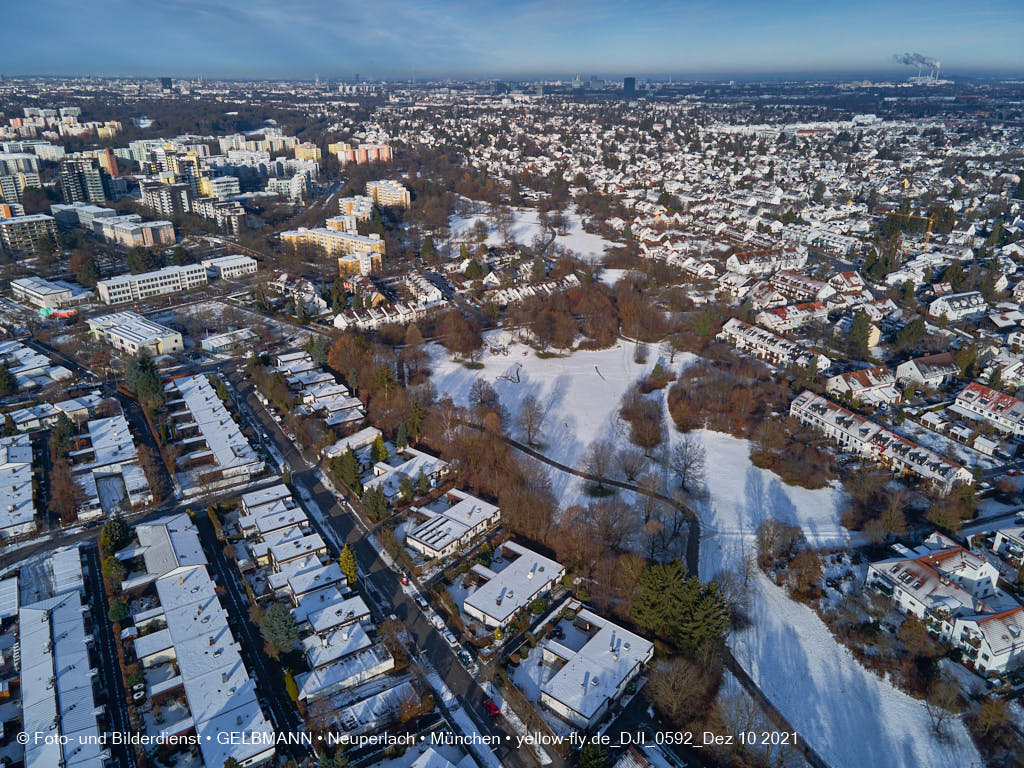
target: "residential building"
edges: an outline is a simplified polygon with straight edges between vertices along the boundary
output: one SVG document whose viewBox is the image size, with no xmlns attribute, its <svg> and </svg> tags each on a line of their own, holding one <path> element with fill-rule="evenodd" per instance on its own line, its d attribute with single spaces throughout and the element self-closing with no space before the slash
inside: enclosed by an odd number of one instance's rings
<svg viewBox="0 0 1024 768">
<path fill-rule="evenodd" d="M 928 306 L 928 313 L 931 317 L 939 319 L 945 317 L 948 321 L 953 322 L 984 315 L 988 310 L 988 304 L 980 292 L 971 291 L 962 293 L 951 294 L 940 296 L 932 301 Z"/>
<path fill-rule="evenodd" d="M 311 161 L 319 163 L 322 161 L 322 151 L 317 145 L 311 142 L 302 142 L 294 145 L 293 149 L 295 159 Z"/>
<path fill-rule="evenodd" d="M 816 429 L 838 445 L 842 450 L 858 454 L 889 468 L 895 473 L 909 475 L 936 486 L 942 493 L 949 493 L 956 484 L 973 484 L 973 474 L 967 469 L 934 452 L 911 441 L 810 391 L 804 391 L 791 403 L 790 414 L 802 424 Z"/>
<path fill-rule="evenodd" d="M 849 397 L 852 401 L 865 405 L 876 405 L 884 403 L 897 403 L 902 399 L 902 395 L 896 384 L 896 375 L 883 365 L 876 367 L 852 371 L 827 378 L 825 382 L 826 393 L 838 397 Z"/>
<path fill-rule="evenodd" d="M 214 197 L 204 197 L 193 200 L 192 211 L 198 215 L 215 221 L 220 229 L 228 234 L 237 235 L 245 229 L 245 209 L 240 202 L 233 200 L 220 200 Z"/>
<path fill-rule="evenodd" d="M 755 317 L 755 321 L 770 331 L 782 333 L 800 328 L 812 322 L 822 321 L 828 318 L 828 307 L 821 302 L 806 303 L 768 309 L 759 312 Z"/>
<path fill-rule="evenodd" d="M 206 197 L 212 197 L 222 200 L 241 193 L 239 179 L 234 176 L 219 176 L 217 177 L 200 179 L 199 186 L 200 194 Z"/>
<path fill-rule="evenodd" d="M 1017 436 L 1024 435 L 1024 402 L 1014 397 L 976 382 L 970 382 L 956 397 L 954 402 L 949 408 L 956 413 L 969 419 L 985 421 L 996 427 L 1000 432 Z"/>
<path fill-rule="evenodd" d="M 78 226 L 90 231 L 94 231 L 94 223 L 101 218 L 114 218 L 118 216 L 118 212 L 111 208 L 94 205 L 84 202 L 74 202 L 67 204 L 55 204 L 50 206 L 51 212 L 59 226 L 67 228 Z"/>
<path fill-rule="evenodd" d="M 103 176 L 98 161 L 92 158 L 66 158 L 61 163 L 59 175 L 60 186 L 65 203 L 84 202 L 100 204 L 106 201 L 107 197 L 104 190 Z"/>
<path fill-rule="evenodd" d="M 730 318 L 724 325 L 718 337 L 732 344 L 737 350 L 751 354 L 776 366 L 783 368 L 794 366 L 806 369 L 813 366 L 820 372 L 828 369 L 832 362 L 825 356 L 813 352 L 804 345 L 786 339 L 756 326 L 751 325 L 736 318 Z"/>
<path fill-rule="evenodd" d="M 961 371 L 948 351 L 907 360 L 896 367 L 896 377 L 901 386 L 927 387 L 937 389 L 952 381 Z"/>
<path fill-rule="evenodd" d="M 383 267 L 383 259 L 382 254 L 368 251 L 360 251 L 347 255 L 338 257 L 339 276 L 344 277 L 352 275 L 369 275 L 380 271 Z"/>
<path fill-rule="evenodd" d="M 498 572 L 478 563 L 472 566 L 471 573 L 485 582 L 466 597 L 462 607 L 466 614 L 489 628 L 505 628 L 519 611 L 525 609 L 535 600 L 547 595 L 565 573 L 564 566 L 514 542 L 506 542 L 500 549 L 501 560 L 513 559 Z"/>
<path fill-rule="evenodd" d="M 100 298 L 106 305 L 141 301 L 154 296 L 184 291 L 207 284 L 207 272 L 202 265 L 169 266 L 152 272 L 136 274 L 124 274 L 117 277 L 99 281 L 97 285 L 97 291 Z"/>
<path fill-rule="evenodd" d="M 300 247 L 306 245 L 316 248 L 328 256 L 340 256 L 368 252 L 385 256 L 385 243 L 376 233 L 367 236 L 325 228 L 319 228 L 311 229 L 302 228 L 280 233 L 281 241 L 294 247 Z"/>
<path fill-rule="evenodd" d="M 174 225 L 169 221 L 144 221 L 138 213 L 119 216 L 96 218 L 93 222 L 92 230 L 106 241 L 116 243 L 127 248 L 138 247 L 153 247 L 173 245 L 176 240 Z"/>
<path fill-rule="evenodd" d="M 990 562 L 937 533 L 929 537 L 922 546 L 899 557 L 869 564 L 866 584 L 891 598 L 897 608 L 924 621 L 932 634 L 958 648 L 966 660 L 981 673 L 1005 671 L 1019 666 L 1024 656 L 1024 639 L 1020 635 L 1024 610 L 998 588 L 999 571 Z"/>
<path fill-rule="evenodd" d="M 789 270 L 781 270 L 773 275 L 770 279 L 771 285 L 785 296 L 792 302 L 825 301 L 836 293 L 836 289 L 826 282 Z"/>
<path fill-rule="evenodd" d="M 781 270 L 798 270 L 803 268 L 806 263 L 808 254 L 806 247 L 794 247 L 740 252 L 730 255 L 726 261 L 726 266 L 729 271 L 745 275 L 769 275 Z"/>
<path fill-rule="evenodd" d="M 165 218 L 172 219 L 177 215 L 192 212 L 192 201 L 195 196 L 188 184 L 182 183 L 171 183 L 165 184 L 158 181 L 141 181 L 140 185 L 141 193 L 141 205 L 154 211 Z"/>
<path fill-rule="evenodd" d="M 406 208 L 411 205 L 410 191 L 400 183 L 392 180 L 381 180 L 377 181 L 367 182 L 366 187 L 367 194 L 375 204 L 385 207 L 393 207 Z"/>
<path fill-rule="evenodd" d="M 0 253 L 5 253 L 11 258 L 24 258 L 39 255 L 47 248 L 53 249 L 58 247 L 57 231 L 53 217 L 43 214 L 31 214 L 0 219 Z"/>
<path fill-rule="evenodd" d="M 183 339 L 181 333 L 152 321 L 134 312 L 125 311 L 88 319 L 88 323 L 91 333 L 110 344 L 125 356 L 134 357 L 144 352 L 154 356 L 184 351 Z"/>
<path fill-rule="evenodd" d="M 99 722 L 103 710 L 97 694 L 101 689 L 98 670 L 93 665 L 95 650 L 92 624 L 105 618 L 90 616 L 89 607 L 84 601 L 82 563 L 78 547 L 54 552 L 42 570 L 53 574 L 52 583 L 43 588 L 53 596 L 20 606 L 18 612 L 18 640 L 15 646 L 20 689 L 22 733 L 41 735 L 25 742 L 24 767 L 29 768 L 96 768 L 108 764 L 111 755 L 104 745 L 105 733 Z"/>
<path fill-rule="evenodd" d="M 149 685 L 150 698 L 184 697 L 188 709 L 162 727 L 165 735 L 194 734 L 205 766 L 221 766 L 231 759 L 239 766 L 251 766 L 270 761 L 275 754 L 274 729 L 262 711 L 254 682 L 244 664 L 240 645 L 234 637 L 227 613 L 218 598 L 218 587 L 210 575 L 196 529 L 186 514 L 180 514 L 136 526 L 138 545 L 117 553 L 120 558 L 142 557 L 146 573 L 121 584 L 129 598 L 138 590 L 152 587 L 158 605 L 136 613 L 132 619 L 139 632 L 133 640 L 136 657 L 145 671 L 167 666 L 172 673 Z M 221 738 L 224 733 L 245 734 L 245 738 Z"/>
<path fill-rule="evenodd" d="M 0 496 L 3 500 L 3 505 L 0 509 L 0 540 L 7 540 L 16 537 L 34 533 L 37 527 L 34 517 L 35 513 L 33 490 L 33 454 L 30 439 L 27 434 L 18 434 L 8 437 L 0 438 Z"/>
<path fill-rule="evenodd" d="M 449 557 L 475 540 L 487 530 L 497 525 L 500 519 L 500 508 L 465 492 L 453 489 L 447 493 L 443 499 L 429 506 L 417 508 L 413 511 L 422 521 L 405 536 L 405 544 L 427 558 L 434 559 Z"/>
<path fill-rule="evenodd" d="M 208 271 L 208 276 L 220 279 L 234 279 L 247 274 L 253 274 L 257 273 L 258 262 L 252 258 L 241 254 L 218 257 L 202 260 L 201 264 Z"/>
<path fill-rule="evenodd" d="M 264 465 L 204 375 L 194 375 L 173 379 L 166 384 L 167 407 L 173 424 L 176 443 L 186 451 L 176 460 L 180 469 L 194 475 L 195 484 L 185 491 L 203 491 L 205 486 L 243 482 L 263 471 Z"/>
<path fill-rule="evenodd" d="M 549 634 L 540 644 L 543 663 L 558 669 L 540 688 L 540 702 L 565 721 L 581 729 L 590 729 L 598 723 L 621 697 L 629 684 L 653 658 L 655 644 L 576 604 L 576 619 L 564 619 L 554 626 L 561 630 L 557 638 Z"/>
<path fill-rule="evenodd" d="M 362 143 L 353 149 L 349 143 L 340 142 L 329 145 L 328 150 L 336 155 L 342 165 L 352 162 L 359 164 L 364 164 L 370 162 L 390 162 L 392 154 L 390 146 L 386 144 L 376 144 Z"/>
<path fill-rule="evenodd" d="M 403 481 L 407 481 L 415 487 L 422 476 L 430 489 L 436 487 L 440 479 L 447 475 L 449 471 L 448 463 L 439 458 L 413 448 L 407 447 L 389 458 L 374 465 L 373 470 L 373 477 L 364 484 L 365 489 L 381 489 L 387 498 L 392 498 L 400 493 Z"/>
<path fill-rule="evenodd" d="M 83 521 L 127 511 L 134 507 L 150 503 L 153 497 L 146 475 L 138 460 L 137 450 L 127 422 L 122 414 L 111 417 L 91 420 L 86 425 L 86 429 L 72 438 L 72 448 L 68 454 L 73 479 L 81 493 L 81 499 L 76 506 L 77 519 Z"/>
</svg>

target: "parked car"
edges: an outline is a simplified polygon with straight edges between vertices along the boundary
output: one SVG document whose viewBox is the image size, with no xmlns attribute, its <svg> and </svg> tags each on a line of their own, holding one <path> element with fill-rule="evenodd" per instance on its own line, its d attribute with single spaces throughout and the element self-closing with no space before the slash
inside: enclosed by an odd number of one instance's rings
<svg viewBox="0 0 1024 768">
<path fill-rule="evenodd" d="M 493 717 L 498 717 L 500 714 L 500 709 L 493 700 L 489 699 L 484 699 L 483 706 L 487 713 Z"/>
<path fill-rule="evenodd" d="M 450 630 L 446 630 L 441 634 L 445 640 L 449 645 L 454 647 L 458 645 L 458 640 L 454 634 Z"/>
</svg>

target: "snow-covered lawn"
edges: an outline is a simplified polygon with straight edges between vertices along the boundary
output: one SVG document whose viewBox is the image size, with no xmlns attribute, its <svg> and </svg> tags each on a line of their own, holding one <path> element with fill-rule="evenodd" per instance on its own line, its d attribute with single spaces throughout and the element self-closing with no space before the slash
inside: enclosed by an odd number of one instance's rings
<svg viewBox="0 0 1024 768">
<path fill-rule="evenodd" d="M 905 694 L 860 665 L 849 650 L 837 643 L 819 617 L 809 608 L 790 599 L 784 590 L 758 571 L 753 581 L 752 626 L 729 639 L 735 656 L 765 694 L 832 768 L 859 768 L 867 765 L 906 768 L 928 765 L 932 768 L 959 768 L 983 764 L 961 721 L 949 719 L 944 738 L 937 738 L 924 703 Z"/>
<path fill-rule="evenodd" d="M 710 578 L 722 568 L 735 569 L 755 553 L 755 532 L 765 519 L 774 519 L 801 527 L 809 543 L 815 547 L 842 546 L 850 541 L 850 533 L 838 523 L 845 498 L 842 490 L 835 487 L 811 490 L 785 484 L 775 473 L 755 467 L 751 462 L 749 442 L 717 431 L 699 430 L 694 433 L 699 437 L 706 450 L 706 483 L 707 497 L 701 508 L 701 541 L 700 562 L 702 578 Z M 680 439 L 677 432 L 672 438 Z"/>
<path fill-rule="evenodd" d="M 571 209 L 565 214 L 568 225 L 566 234 L 556 236 L 555 243 L 573 251 L 580 257 L 589 261 L 599 261 L 604 254 L 605 248 L 614 244 L 600 236 L 584 231 L 581 217 Z M 520 245 L 532 245 L 534 238 L 541 233 L 538 210 L 529 208 L 512 208 L 514 222 L 509 230 L 512 237 Z M 471 234 L 467 231 L 478 221 L 484 221 L 489 227 L 489 234 L 485 242 L 489 245 L 501 245 L 503 241 L 502 235 L 492 227 L 489 216 L 484 213 L 467 215 L 456 215 L 451 217 L 449 223 L 450 229 L 454 237 Z"/>
<path fill-rule="evenodd" d="M 512 437 L 524 440 L 516 422 L 523 400 L 529 395 L 535 396 L 543 407 L 544 415 L 539 437 L 535 438 L 541 445 L 539 450 L 549 458 L 572 467 L 580 468 L 589 445 L 599 439 L 606 439 L 624 448 L 629 442 L 618 414 L 621 397 L 633 383 L 650 372 L 659 359 L 657 347 L 650 345 L 647 363 L 634 363 L 635 346 L 621 340 L 616 346 L 604 350 L 575 352 L 565 357 L 540 359 L 530 347 L 523 344 L 508 344 L 509 356 L 484 354 L 481 370 L 472 370 L 453 360 L 443 347 L 430 344 L 434 384 L 440 394 L 447 394 L 459 405 L 467 405 L 473 382 L 478 376 L 492 385 L 510 414 Z M 552 472 L 553 489 L 563 506 L 591 500 L 585 493 L 581 479 L 562 472 Z M 486 343 L 495 347 L 509 343 L 511 336 L 506 331 L 486 334 Z M 670 368 L 676 372 L 693 360 L 694 356 L 679 354 Z M 519 383 L 510 381 L 518 372 Z"/>
</svg>

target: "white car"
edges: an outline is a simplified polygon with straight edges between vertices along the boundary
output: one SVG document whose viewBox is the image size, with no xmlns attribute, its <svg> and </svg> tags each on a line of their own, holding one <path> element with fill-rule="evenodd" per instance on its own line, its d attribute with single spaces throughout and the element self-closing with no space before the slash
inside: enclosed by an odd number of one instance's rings
<svg viewBox="0 0 1024 768">
<path fill-rule="evenodd" d="M 457 647 L 459 643 L 455 635 L 449 630 L 445 630 L 442 634 L 443 637 L 448 644 L 453 647 Z"/>
</svg>

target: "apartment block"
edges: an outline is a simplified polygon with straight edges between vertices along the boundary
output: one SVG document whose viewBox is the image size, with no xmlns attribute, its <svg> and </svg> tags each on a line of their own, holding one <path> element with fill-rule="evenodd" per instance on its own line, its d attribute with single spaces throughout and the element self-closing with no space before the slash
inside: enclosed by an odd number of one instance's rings
<svg viewBox="0 0 1024 768">
<path fill-rule="evenodd" d="M 50 216 L 43 214 L 33 214 L 0 219 L 0 250 L 12 258 L 24 258 L 39 255 L 47 247 L 55 247 L 58 241 L 55 220 Z"/>
<path fill-rule="evenodd" d="M 401 183 L 391 180 L 380 180 L 382 181 L 367 182 L 366 187 L 367 194 L 375 204 L 387 207 L 393 207 L 408 208 L 411 203 L 410 192 Z"/>
<path fill-rule="evenodd" d="M 127 274 L 97 282 L 97 291 L 101 300 L 109 305 L 143 300 L 154 296 L 184 291 L 207 284 L 207 271 L 202 265 L 187 265 L 185 266 L 169 266 L 152 272 L 137 274 Z"/>
</svg>

